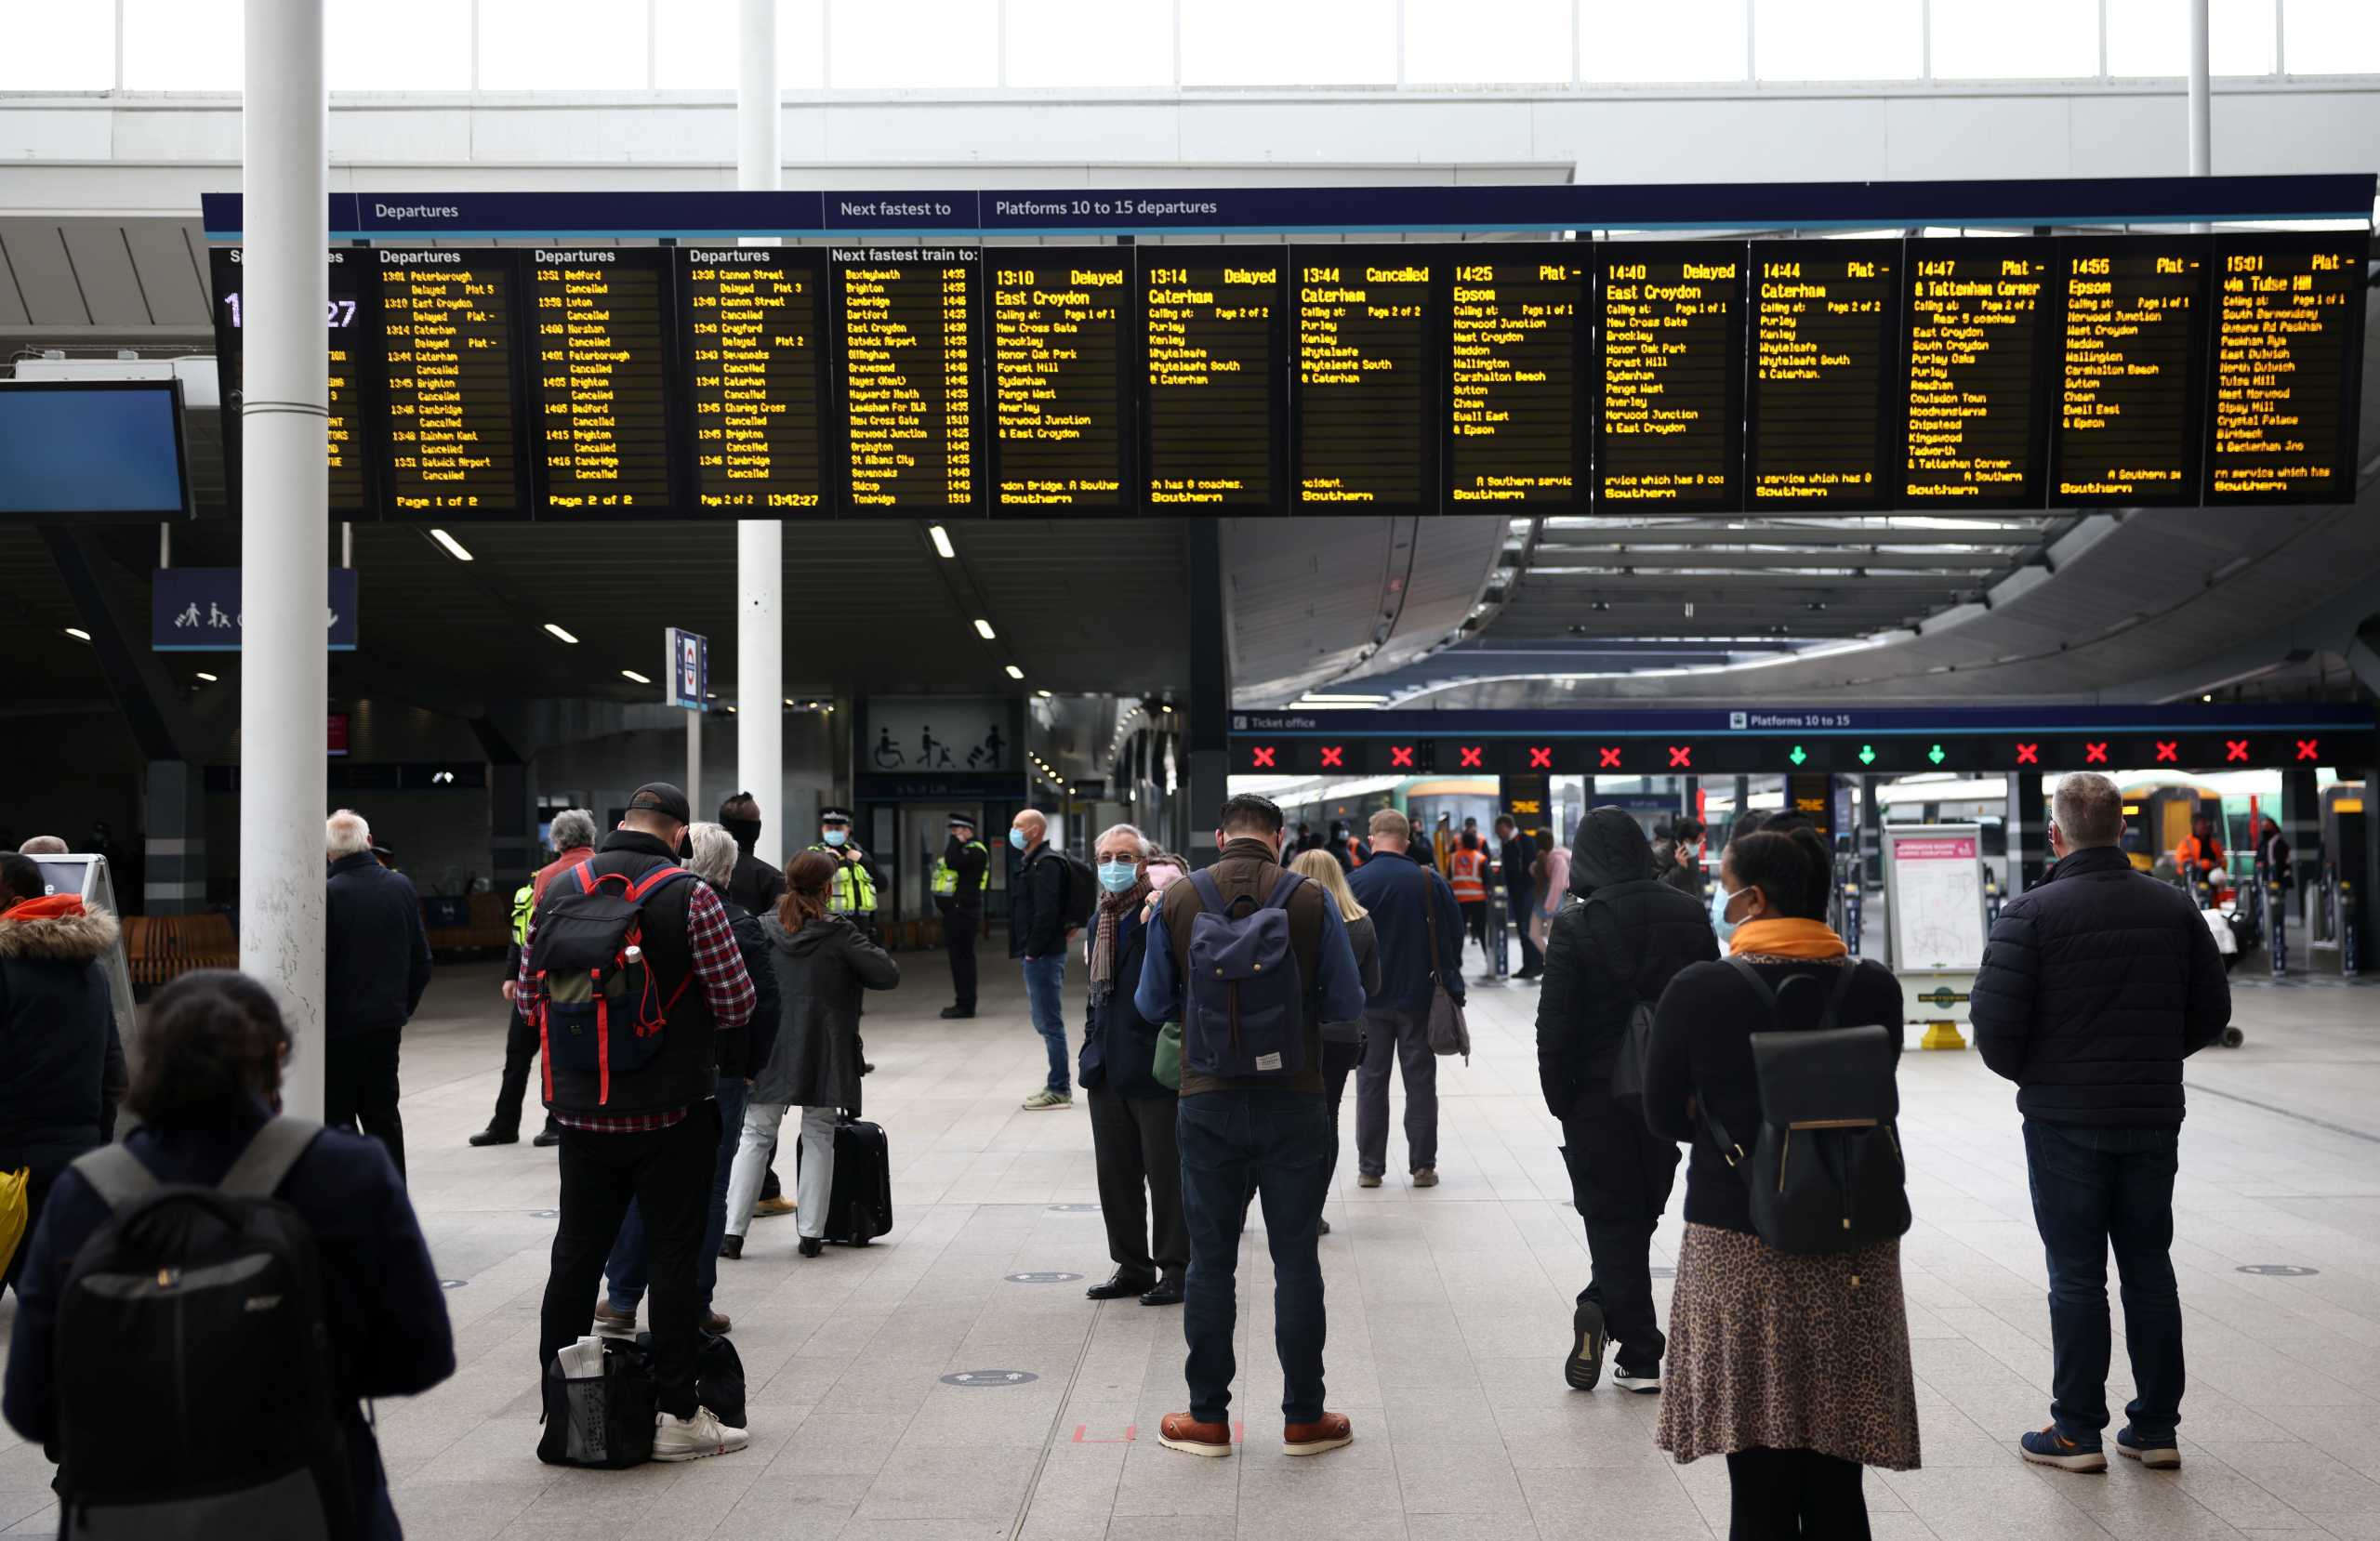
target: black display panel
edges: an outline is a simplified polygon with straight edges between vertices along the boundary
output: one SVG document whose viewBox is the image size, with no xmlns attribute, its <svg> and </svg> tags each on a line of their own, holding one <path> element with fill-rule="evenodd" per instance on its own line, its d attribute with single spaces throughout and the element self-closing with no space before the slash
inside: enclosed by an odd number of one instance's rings
<svg viewBox="0 0 2380 1541">
<path fill-rule="evenodd" d="M 140 380 L 0 379 L 0 520 L 76 525 L 104 522 L 180 520 L 193 513 L 183 430 L 181 382 L 169 378 Z"/>
<path fill-rule="evenodd" d="M 2213 256 L 2216 288 L 2213 341 L 2214 360 L 2205 501 L 2210 505 L 2350 501 L 2353 497 L 2368 230 L 2217 236 Z"/>
<path fill-rule="evenodd" d="M 2067 237 L 2056 244 L 2061 283 L 2058 349 L 2048 377 L 2057 394 L 2052 423 L 2052 496 L 2060 504 L 2166 507 L 2198 502 L 2207 382 L 2211 244 L 2204 236 Z"/>
<path fill-rule="evenodd" d="M 1349 246 L 1290 248 L 1295 291 L 1294 351 L 1290 376 L 1291 454 L 1295 471 L 1290 507 L 1303 512 L 1425 512 L 1438 509 L 1439 362 L 1443 354 L 1435 280 L 1438 264 L 1455 259 L 1452 247 Z"/>
<path fill-rule="evenodd" d="M 1907 243 L 1901 467 L 1899 502 L 1909 508 L 2012 508 L 2042 507 L 2046 461 L 2047 394 L 2042 383 L 2055 321 L 2055 248 L 2047 240 L 1923 240 Z"/>
<path fill-rule="evenodd" d="M 1477 246 L 1447 259 L 1446 512 L 1578 509 L 1589 501 L 1587 441 L 1591 279 L 1585 252 L 1573 244 L 1538 247 Z"/>
<path fill-rule="evenodd" d="M 327 498 L 329 513 L 350 519 L 377 513 L 367 469 L 372 458 L 364 441 L 364 428 L 374 415 L 364 392 L 377 373 L 377 355 L 371 349 L 377 311 L 367 308 L 376 295 L 364 281 L 365 253 L 335 248 L 328 253 L 326 326 L 328 340 Z M 245 285 L 243 280 L 243 247 L 217 247 L 210 251 L 210 272 L 215 301 L 213 313 L 229 505 L 239 508 L 242 484 L 242 406 L 245 397 Z"/>
<path fill-rule="evenodd" d="M 1599 377 L 1594 432 L 1594 499 L 1616 509 L 1673 507 L 1689 511 L 1734 511 L 1741 507 L 1747 248 L 1742 243 L 1626 243 L 1599 248 L 1596 296 Z"/>
<path fill-rule="evenodd" d="M 534 484 L 541 514 L 647 517 L 672 509 L 671 414 L 677 360 L 669 340 L 669 254 L 654 248 L 537 248 L 525 254 L 527 308 L 532 321 L 532 391 L 535 423 Z"/>
<path fill-rule="evenodd" d="M 1141 247 L 1138 283 L 1144 363 L 1141 423 L 1145 505 L 1153 511 L 1275 511 L 1282 507 L 1286 433 L 1279 382 L 1285 352 L 1287 248 Z"/>
<path fill-rule="evenodd" d="M 813 250 L 740 247 L 680 249 L 677 280 L 692 447 L 694 512 L 727 516 L 817 515 L 826 508 L 824 444 L 826 402 L 823 254 Z"/>
<path fill-rule="evenodd" d="M 1748 407 L 1748 507 L 1756 510 L 1777 507 L 1871 508 L 1884 507 L 1897 488 L 1902 246 L 1900 242 L 1815 241 L 1752 244 L 1752 363 Z"/>
<path fill-rule="evenodd" d="M 840 471 L 844 510 L 870 514 L 950 514 L 980 511 L 984 505 L 977 325 L 980 310 L 980 248 L 971 247 L 835 248 L 829 265 Z"/>
<path fill-rule="evenodd" d="M 1118 513 L 1135 507 L 1130 352 L 1133 265 L 1129 248 L 996 248 L 987 258 L 992 500 L 998 511 Z"/>
<path fill-rule="evenodd" d="M 518 517 L 523 505 L 518 415 L 519 361 L 515 337 L 515 253 L 486 249 L 384 249 L 377 251 L 380 342 L 385 362 L 386 430 L 381 479 L 390 510 L 402 518 Z"/>
</svg>

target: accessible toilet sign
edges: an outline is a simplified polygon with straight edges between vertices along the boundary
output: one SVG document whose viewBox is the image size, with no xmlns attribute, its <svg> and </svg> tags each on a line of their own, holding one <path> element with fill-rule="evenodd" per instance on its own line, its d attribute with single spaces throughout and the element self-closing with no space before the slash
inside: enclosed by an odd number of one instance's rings
<svg viewBox="0 0 2380 1541">
<path fill-rule="evenodd" d="M 178 567 L 157 569 L 152 577 L 152 652 L 240 652 L 242 647 L 242 569 L 230 567 Z M 328 601 L 325 613 L 326 647 L 331 651 L 354 651 L 357 645 L 357 574 L 354 569 L 332 569 L 328 575 Z"/>
</svg>

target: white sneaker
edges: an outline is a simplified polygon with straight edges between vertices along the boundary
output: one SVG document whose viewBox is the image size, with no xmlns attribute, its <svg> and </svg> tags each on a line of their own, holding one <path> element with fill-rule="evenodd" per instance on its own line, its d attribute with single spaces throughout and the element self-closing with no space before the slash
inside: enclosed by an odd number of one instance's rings
<svg viewBox="0 0 2380 1541">
<path fill-rule="evenodd" d="M 1023 1100 L 1022 1107 L 1027 1111 L 1041 1111 L 1070 1107 L 1072 1100 L 1070 1094 L 1053 1091 L 1043 1087 Z"/>
<path fill-rule="evenodd" d="M 700 1406 L 691 1418 L 679 1418 L 664 1412 L 657 1414 L 653 1460 L 665 1462 L 684 1461 L 741 1451 L 749 1443 L 748 1429 L 725 1426 L 709 1408 Z"/>
</svg>

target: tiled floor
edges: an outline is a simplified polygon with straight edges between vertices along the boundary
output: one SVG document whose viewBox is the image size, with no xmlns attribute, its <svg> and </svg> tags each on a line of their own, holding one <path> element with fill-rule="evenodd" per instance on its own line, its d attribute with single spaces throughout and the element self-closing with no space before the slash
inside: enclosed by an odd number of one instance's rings
<svg viewBox="0 0 2380 1541">
<path fill-rule="evenodd" d="M 1149 1431 L 1182 1402 L 1180 1312 L 1081 1299 L 1082 1282 L 1007 1283 L 1026 1271 L 1103 1277 L 1106 1267 L 1084 1113 L 1021 1113 L 1042 1061 L 1012 970 L 988 957 L 985 1015 L 946 1024 L 939 958 L 904 957 L 909 983 L 869 1011 L 869 1113 L 890 1130 L 898 1225 L 878 1246 L 799 1260 L 789 1225 L 763 1220 L 721 1285 L 752 1388 L 752 1448 L 733 1457 L 608 1474 L 557 1471 L 536 1463 L 535 1324 L 555 1192 L 549 1152 L 463 1146 L 484 1120 L 501 1052 L 493 968 L 443 970 L 405 1051 L 406 1118 L 416 1200 L 450 1293 L 462 1369 L 428 1397 L 379 1408 L 380 1441 L 412 1537 L 803 1537 L 807 1541 L 1211 1541 L 1218 1535 L 1365 1541 L 1602 1537 L 1653 1541 L 1726 1534 L 1724 1465 L 1675 1466 L 1651 1446 L 1652 1401 L 1565 1390 L 1558 1366 L 1585 1253 L 1533 1072 L 1533 992 L 1514 984 L 1474 994 L 1475 1060 L 1441 1066 L 1444 1185 L 1358 1192 L 1344 1163 L 1323 1254 L 1330 1297 L 1330 1403 L 1355 1418 L 1357 1443 L 1319 1460 L 1286 1460 L 1269 1436 L 1279 1396 L 1261 1233 L 1242 1265 L 1242 1409 L 1259 1436 L 1233 1461 L 1198 1460 L 1157 1447 Z M 2380 1536 L 2380 994 L 2327 984 L 2279 989 L 2241 981 L 2248 1046 L 2193 1062 L 2176 1242 L 2191 1355 L 2181 1471 L 2079 1477 L 2021 1466 L 2014 1436 L 2046 1420 L 2045 1288 L 2009 1090 L 1969 1054 L 1910 1054 L 1901 1075 L 1918 1222 L 1904 1249 L 1926 1467 L 1868 1479 L 1881 1538 Z M 56 1524 L 38 1450 L 0 1443 L 0 1525 L 46 1534 Z M 1031 1379 L 966 1387 L 941 1378 L 963 1371 L 1018 1371 Z M 2247 1276 L 2239 1266 L 2275 1262 L 2320 1271 L 2306 1277 Z M 1665 1263 L 1679 1233 L 1673 1216 L 1658 1243 Z"/>
</svg>

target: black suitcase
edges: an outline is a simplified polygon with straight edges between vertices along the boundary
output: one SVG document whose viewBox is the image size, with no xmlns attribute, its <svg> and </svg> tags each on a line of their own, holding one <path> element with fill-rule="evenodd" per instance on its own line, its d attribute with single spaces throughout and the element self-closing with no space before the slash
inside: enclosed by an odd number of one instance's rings
<svg viewBox="0 0 2380 1541">
<path fill-rule="evenodd" d="M 880 1125 L 848 1118 L 837 1126 L 834 1138 L 834 1168 L 823 1239 L 830 1244 L 863 1246 L 892 1230 L 892 1218 L 888 1141 Z"/>
</svg>

